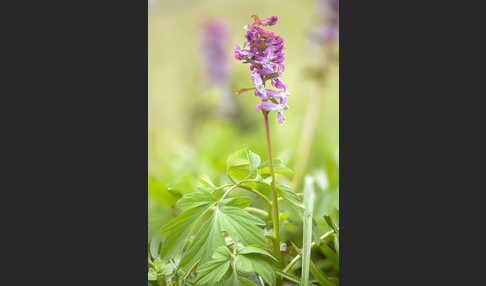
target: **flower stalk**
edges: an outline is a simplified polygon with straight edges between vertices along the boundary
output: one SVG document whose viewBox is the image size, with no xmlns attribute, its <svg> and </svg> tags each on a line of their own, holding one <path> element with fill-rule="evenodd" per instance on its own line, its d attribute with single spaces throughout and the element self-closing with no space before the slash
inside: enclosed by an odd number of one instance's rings
<svg viewBox="0 0 486 286">
<path fill-rule="evenodd" d="M 235 59 L 241 61 L 246 64 L 250 64 L 251 77 L 254 87 L 241 89 L 236 93 L 239 95 L 248 91 L 254 90 L 254 95 L 260 98 L 261 101 L 256 104 L 255 110 L 262 112 L 264 119 L 269 168 L 272 181 L 271 182 L 272 201 L 269 205 L 269 210 L 268 215 L 273 223 L 273 233 L 271 237 L 273 248 L 273 255 L 278 261 L 278 268 L 282 267 L 282 257 L 280 249 L 280 217 L 278 203 L 279 199 L 277 190 L 271 145 L 271 138 L 268 118 L 269 112 L 277 112 L 277 120 L 279 124 L 283 123 L 284 119 L 283 111 L 288 109 L 287 101 L 290 94 L 287 90 L 287 85 L 280 80 L 285 68 L 283 63 L 284 59 L 284 39 L 272 32 L 263 29 L 263 27 L 276 25 L 279 17 L 273 16 L 265 19 L 261 19 L 255 15 L 250 16 L 255 20 L 252 24 L 245 26 L 246 33 L 243 48 L 238 45 L 233 48 Z M 279 275 L 276 282 L 278 286 L 282 286 L 282 279 Z M 271 86 L 276 89 L 270 89 L 265 86 L 268 80 Z"/>
<path fill-rule="evenodd" d="M 279 230 L 279 214 L 278 199 L 278 195 L 275 184 L 275 174 L 274 170 L 272 153 L 271 144 L 270 132 L 268 118 L 268 111 L 262 110 L 265 126 L 266 139 L 268 155 L 269 166 L 269 170 L 272 178 L 271 186 L 272 196 L 272 212 L 273 236 L 273 253 L 275 257 L 281 265 L 280 239 Z M 281 282 L 281 278 L 278 277 L 277 284 L 278 286 Z"/>
</svg>

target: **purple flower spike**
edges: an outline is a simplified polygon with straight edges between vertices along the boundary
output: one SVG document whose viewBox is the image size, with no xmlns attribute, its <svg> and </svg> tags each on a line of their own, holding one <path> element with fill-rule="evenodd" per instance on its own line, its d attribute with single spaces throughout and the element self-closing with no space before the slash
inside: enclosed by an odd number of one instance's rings
<svg viewBox="0 0 486 286">
<path fill-rule="evenodd" d="M 233 48 L 235 59 L 251 64 L 249 67 L 252 72 L 251 77 L 255 90 L 255 95 L 262 100 L 254 107 L 258 111 L 277 112 L 277 118 L 279 123 L 284 122 L 283 110 L 288 109 L 287 103 L 288 97 L 287 86 L 280 79 L 284 71 L 285 67 L 283 63 L 284 59 L 284 39 L 274 33 L 260 28 L 263 26 L 274 26 L 278 21 L 278 17 L 274 16 L 261 20 L 256 15 L 252 15 L 254 22 L 250 25 L 245 26 L 246 33 L 243 48 L 237 45 Z M 270 90 L 264 86 L 269 79 L 272 86 L 280 90 Z"/>
<path fill-rule="evenodd" d="M 339 35 L 339 0 L 317 0 L 318 9 L 322 23 L 320 27 L 311 32 L 310 36 L 312 41 L 316 43 L 321 44 L 329 42 L 337 42 Z"/>
<path fill-rule="evenodd" d="M 229 63 L 226 56 L 226 45 L 229 35 L 229 29 L 227 24 L 219 20 L 209 20 L 204 23 L 202 30 L 202 43 L 203 57 L 205 62 L 206 70 L 209 80 L 213 84 L 227 84 L 229 73 Z M 235 59 L 237 56 L 237 51 L 235 46 Z M 240 58 L 244 57 L 246 55 L 242 54 Z"/>
</svg>

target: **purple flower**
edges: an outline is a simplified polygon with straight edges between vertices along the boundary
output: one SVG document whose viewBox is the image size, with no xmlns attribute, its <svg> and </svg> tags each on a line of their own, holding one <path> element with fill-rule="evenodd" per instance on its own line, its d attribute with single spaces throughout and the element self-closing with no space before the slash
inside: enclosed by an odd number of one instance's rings
<svg viewBox="0 0 486 286">
<path fill-rule="evenodd" d="M 317 0 L 317 4 L 320 17 L 322 22 L 321 26 L 317 28 L 312 31 L 310 36 L 313 41 L 319 44 L 322 44 L 328 42 L 334 42 L 338 40 L 339 34 L 339 0 Z"/>
<path fill-rule="evenodd" d="M 202 44 L 203 56 L 207 73 L 209 80 L 212 84 L 223 84 L 227 83 L 229 74 L 229 63 L 227 59 L 226 46 L 229 34 L 229 29 L 227 24 L 219 20 L 212 19 L 204 23 L 202 30 Z M 235 58 L 236 56 L 236 50 L 235 52 Z"/>
<path fill-rule="evenodd" d="M 251 78 L 254 85 L 255 93 L 261 100 L 255 107 L 256 110 L 272 111 L 277 112 L 278 122 L 281 123 L 284 121 L 283 110 L 288 109 L 287 102 L 289 94 L 287 91 L 287 87 L 280 79 L 284 71 L 285 67 L 283 63 L 284 59 L 284 39 L 272 32 L 264 30 L 261 26 L 274 26 L 278 21 L 278 17 L 276 16 L 261 20 L 256 15 L 252 15 L 254 22 L 250 25 L 244 26 L 247 31 L 245 35 L 245 42 L 242 49 L 238 44 L 233 48 L 235 59 L 251 64 L 249 67 L 252 72 Z M 272 86 L 280 90 L 270 90 L 264 86 L 269 79 Z M 239 93 L 253 89 L 253 88 L 242 89 Z"/>
<path fill-rule="evenodd" d="M 288 109 L 287 105 L 278 104 L 271 102 L 265 101 L 261 101 L 263 102 L 258 102 L 254 109 L 257 111 L 263 110 L 268 111 L 272 111 L 277 112 L 277 116 L 278 122 L 279 124 L 283 123 L 284 119 L 284 117 L 282 111 Z"/>
</svg>

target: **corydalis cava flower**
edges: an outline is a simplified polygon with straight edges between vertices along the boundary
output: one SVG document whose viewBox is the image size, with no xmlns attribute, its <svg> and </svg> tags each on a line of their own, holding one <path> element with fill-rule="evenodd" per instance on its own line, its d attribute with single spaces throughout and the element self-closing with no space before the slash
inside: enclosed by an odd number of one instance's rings
<svg viewBox="0 0 486 286">
<path fill-rule="evenodd" d="M 209 80 L 213 84 L 226 84 L 228 80 L 229 66 L 226 51 L 226 45 L 229 34 L 229 29 L 227 23 L 215 19 L 206 21 L 202 28 L 202 49 L 206 70 Z"/>
<path fill-rule="evenodd" d="M 238 45 L 234 46 L 234 55 L 235 59 L 251 64 L 249 67 L 252 72 L 251 78 L 255 88 L 240 89 L 239 93 L 246 91 L 255 89 L 255 94 L 262 100 L 255 107 L 256 111 L 263 110 L 268 112 L 273 111 L 278 113 L 278 123 L 284 122 L 283 110 L 288 109 L 287 101 L 288 97 L 287 86 L 280 79 L 285 67 L 283 63 L 284 59 L 283 48 L 284 50 L 284 42 L 283 38 L 271 32 L 265 30 L 261 27 L 275 25 L 279 19 L 276 15 L 269 18 L 261 20 L 256 15 L 252 15 L 254 22 L 250 25 L 245 26 L 246 33 L 243 48 Z M 266 81 L 270 81 L 271 85 L 278 90 L 266 89 Z"/>
<path fill-rule="evenodd" d="M 317 0 L 318 9 L 322 23 L 320 27 L 312 31 L 311 35 L 311 39 L 316 43 L 320 44 L 337 41 L 339 36 L 339 0 Z"/>
</svg>

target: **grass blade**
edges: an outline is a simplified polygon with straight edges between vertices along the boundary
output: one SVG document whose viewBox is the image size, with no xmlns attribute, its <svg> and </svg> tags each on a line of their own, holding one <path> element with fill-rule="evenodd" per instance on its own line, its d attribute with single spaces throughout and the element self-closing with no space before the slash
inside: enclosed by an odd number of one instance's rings
<svg viewBox="0 0 486 286">
<path fill-rule="evenodd" d="M 320 272 L 319 268 L 311 261 L 310 260 L 311 272 L 313 276 L 318 282 L 321 286 L 336 286 L 336 284 L 334 282 L 330 281 L 328 277 L 321 271 Z"/>
<path fill-rule="evenodd" d="M 303 240 L 302 255 L 302 259 L 301 286 L 309 286 L 309 281 L 310 259 L 312 244 L 312 217 L 314 201 L 315 194 L 314 191 L 314 180 L 310 177 L 305 177 L 304 194 L 304 207 L 305 205 L 303 220 Z"/>
</svg>

